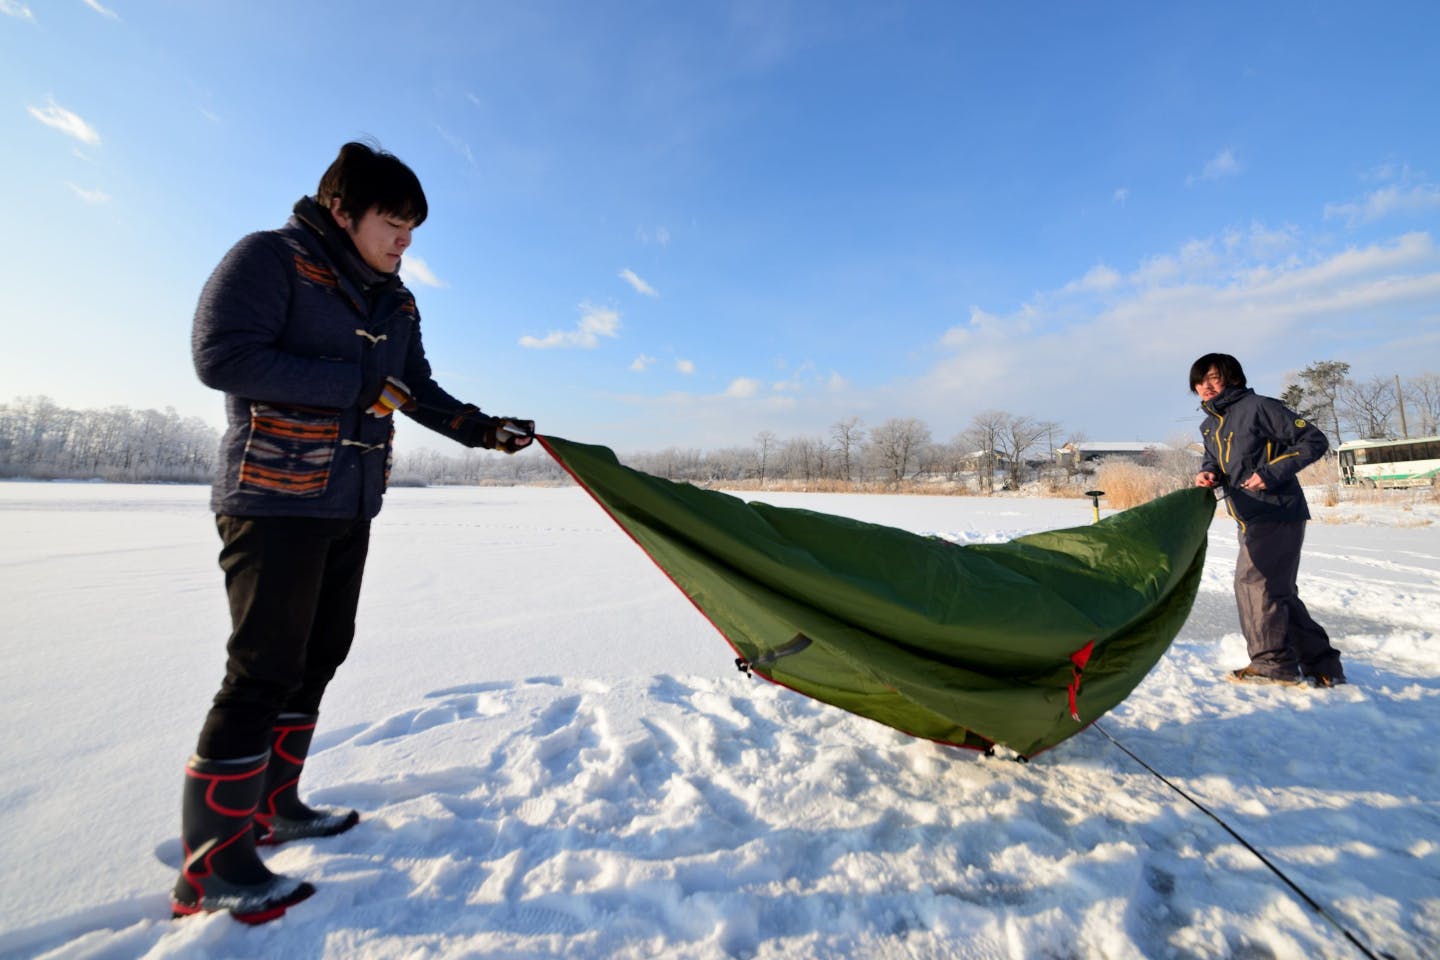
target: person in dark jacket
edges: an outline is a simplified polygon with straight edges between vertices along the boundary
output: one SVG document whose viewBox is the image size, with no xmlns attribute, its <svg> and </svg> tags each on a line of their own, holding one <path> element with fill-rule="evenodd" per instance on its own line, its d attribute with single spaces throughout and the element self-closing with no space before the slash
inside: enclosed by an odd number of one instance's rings
<svg viewBox="0 0 1440 960">
<path fill-rule="evenodd" d="M 1205 448 L 1196 486 L 1221 488 L 1230 515 L 1238 522 L 1240 547 L 1234 584 L 1242 631 L 1246 639 L 1250 663 L 1227 674 L 1232 682 L 1310 684 L 1326 687 L 1346 683 L 1339 652 L 1334 649 L 1324 628 L 1312 618 L 1298 594 L 1297 577 L 1305 530 L 1310 513 L 1297 473 L 1327 452 L 1328 440 L 1321 430 L 1276 399 L 1259 395 L 1249 388 L 1240 362 L 1228 354 L 1212 353 L 1199 357 L 1191 367 L 1189 382 L 1207 416 L 1200 427 Z"/>
<path fill-rule="evenodd" d="M 183 864 L 171 898 L 175 916 L 224 910 L 251 924 L 273 919 L 314 892 L 310 883 L 271 873 L 257 855 L 256 846 L 337 834 L 355 825 L 358 812 L 314 809 L 299 800 L 298 787 L 324 691 L 351 647 L 372 519 L 379 513 L 389 474 L 396 410 L 464 445 L 515 453 L 533 440 L 533 421 L 489 416 L 450 395 L 435 382 L 425 354 L 416 302 L 399 277 L 401 258 L 429 210 L 419 179 L 400 159 L 361 143 L 346 143 L 321 179 L 316 195 L 299 199 L 286 226 L 245 236 L 226 255 L 201 292 L 192 330 L 192 355 L 201 382 L 224 393 L 227 418 L 212 495 L 232 623 L 225 674 L 187 766 L 182 805 Z"/>
</svg>

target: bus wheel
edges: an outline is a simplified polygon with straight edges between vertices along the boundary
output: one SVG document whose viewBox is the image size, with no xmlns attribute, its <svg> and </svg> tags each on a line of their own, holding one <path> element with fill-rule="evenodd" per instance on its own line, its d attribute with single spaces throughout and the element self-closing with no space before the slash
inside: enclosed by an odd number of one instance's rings
<svg viewBox="0 0 1440 960">
<path fill-rule="evenodd" d="M 1377 484 L 1375 480 L 1371 478 L 1366 478 L 1362 481 L 1364 488 L 1371 490 L 1377 489 Z"/>
</svg>

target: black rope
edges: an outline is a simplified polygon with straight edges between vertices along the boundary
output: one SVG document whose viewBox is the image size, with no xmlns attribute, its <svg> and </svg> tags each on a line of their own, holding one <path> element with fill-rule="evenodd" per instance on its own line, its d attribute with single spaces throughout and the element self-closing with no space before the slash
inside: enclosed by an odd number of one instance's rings
<svg viewBox="0 0 1440 960">
<path fill-rule="evenodd" d="M 1371 960 L 1395 960 L 1392 954 L 1385 953 L 1375 954 L 1322 905 L 1309 895 L 1263 854 L 1241 836 L 1216 814 L 1177 785 L 1161 774 L 1107 732 L 1096 722 L 1092 722 L 1091 726 L 1132 759 L 1215 822 L 1255 856 L 1288 886 L 1309 906 L 1334 927 L 1361 952 Z"/>
</svg>

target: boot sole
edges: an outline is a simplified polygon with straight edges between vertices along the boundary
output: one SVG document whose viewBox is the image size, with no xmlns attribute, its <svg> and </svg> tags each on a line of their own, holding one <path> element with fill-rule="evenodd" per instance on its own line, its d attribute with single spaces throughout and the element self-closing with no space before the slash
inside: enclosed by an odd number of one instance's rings
<svg viewBox="0 0 1440 960">
<path fill-rule="evenodd" d="M 1266 677 L 1262 675 L 1256 675 L 1238 676 L 1232 671 L 1224 673 L 1223 678 L 1228 682 L 1240 685 L 1299 687 L 1308 686 L 1304 680 L 1290 680 Z"/>
<path fill-rule="evenodd" d="M 257 838 L 255 842 L 257 847 L 271 847 L 298 840 L 331 837 L 348 831 L 360 822 L 359 812 L 352 810 L 341 820 L 330 828 L 311 832 L 290 832 L 286 830 L 273 831 Z"/>
<path fill-rule="evenodd" d="M 307 899 L 316 892 L 316 887 L 305 881 L 284 898 L 260 910 L 244 912 L 231 912 L 231 916 L 237 921 L 249 925 L 259 925 L 282 917 L 289 908 Z M 172 901 L 172 919 L 180 919 L 202 913 L 227 912 L 223 909 L 208 909 L 202 904 L 184 904 Z"/>
</svg>

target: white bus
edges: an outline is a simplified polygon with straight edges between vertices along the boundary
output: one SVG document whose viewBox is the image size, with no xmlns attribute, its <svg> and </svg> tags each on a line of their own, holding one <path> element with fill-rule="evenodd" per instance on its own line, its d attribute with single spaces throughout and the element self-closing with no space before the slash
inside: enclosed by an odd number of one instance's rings
<svg viewBox="0 0 1440 960">
<path fill-rule="evenodd" d="M 1359 440 L 1342 442 L 1337 449 L 1341 479 L 1345 484 L 1371 487 L 1405 487 L 1429 485 L 1440 485 L 1440 435 L 1410 439 L 1388 440 Z"/>
</svg>

